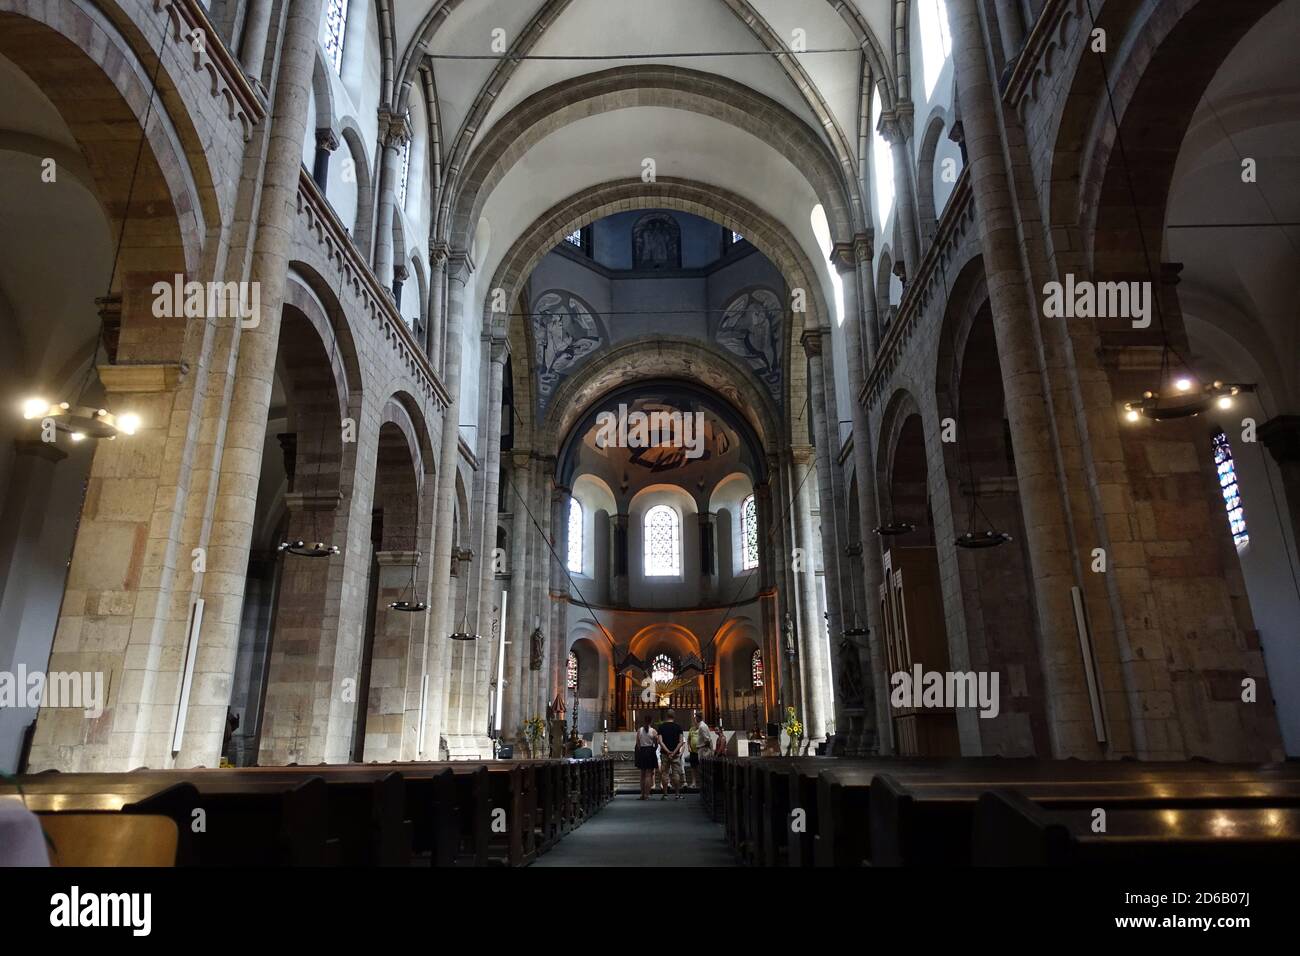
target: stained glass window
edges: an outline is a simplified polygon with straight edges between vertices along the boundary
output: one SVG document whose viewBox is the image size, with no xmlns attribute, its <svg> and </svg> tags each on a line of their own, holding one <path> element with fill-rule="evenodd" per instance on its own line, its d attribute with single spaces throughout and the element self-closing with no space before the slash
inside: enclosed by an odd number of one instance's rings
<svg viewBox="0 0 1300 956">
<path fill-rule="evenodd" d="M 675 676 L 675 663 L 667 654 L 661 653 L 654 657 L 651 664 L 651 676 L 657 684 L 669 683 Z"/>
<path fill-rule="evenodd" d="M 567 543 L 568 553 L 568 568 L 571 573 L 581 574 L 583 570 L 583 533 L 584 527 L 582 506 L 576 498 L 570 498 L 568 521 L 568 539 Z"/>
<path fill-rule="evenodd" d="M 647 511 L 644 520 L 644 572 L 646 576 L 675 576 L 681 573 L 680 553 L 681 549 L 680 520 L 676 511 L 665 505 L 656 505 Z"/>
<path fill-rule="evenodd" d="M 404 141 L 402 147 L 401 166 L 398 180 L 397 201 L 400 207 L 405 208 L 410 175 L 410 168 L 412 145 L 412 138 L 409 134 Z M 411 120 L 409 110 L 406 116 L 406 125 L 408 132 L 412 130 Z"/>
<path fill-rule="evenodd" d="M 744 236 L 738 232 L 732 231 L 731 234 L 731 241 L 733 245 L 738 243 L 744 240 Z"/>
<path fill-rule="evenodd" d="M 764 685 L 763 672 L 763 661 L 761 651 L 755 650 L 752 656 L 751 663 L 752 683 L 754 688 L 762 688 Z"/>
<path fill-rule="evenodd" d="M 565 241 L 570 244 L 580 249 L 582 248 L 582 231 L 580 227 L 565 236 Z"/>
<path fill-rule="evenodd" d="M 349 0 L 328 0 L 325 18 L 325 38 L 324 45 L 326 54 L 336 73 L 341 75 L 341 66 L 346 30 Z"/>
<path fill-rule="evenodd" d="M 1221 430 L 1214 434 L 1212 440 L 1215 464 L 1234 542 L 1239 549 L 1248 544 L 1249 539 L 1232 452 L 1226 434 Z"/>
<path fill-rule="evenodd" d="M 578 659 L 575 651 L 570 651 L 567 660 L 567 669 L 566 686 L 571 691 L 576 690 L 578 686 Z"/>
<path fill-rule="evenodd" d="M 744 500 L 741 509 L 742 565 L 744 570 L 752 570 L 758 567 L 759 561 L 758 528 L 755 497 L 751 495 Z"/>
</svg>

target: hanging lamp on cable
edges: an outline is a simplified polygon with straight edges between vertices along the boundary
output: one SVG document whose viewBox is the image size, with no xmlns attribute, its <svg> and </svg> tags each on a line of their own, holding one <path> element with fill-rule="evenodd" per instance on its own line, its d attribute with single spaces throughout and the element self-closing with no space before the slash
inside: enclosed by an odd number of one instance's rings
<svg viewBox="0 0 1300 956">
<path fill-rule="evenodd" d="M 861 622 L 856 597 L 856 588 L 850 587 L 849 589 L 853 606 L 853 624 L 844 629 L 844 637 L 855 638 L 866 636 L 869 632 L 869 628 Z M 863 544 L 847 545 L 845 551 L 849 558 L 851 568 L 854 559 L 863 556 Z"/>
<path fill-rule="evenodd" d="M 469 631 L 467 624 L 469 603 L 467 587 L 467 596 L 462 608 L 462 620 L 460 629 L 449 634 L 449 639 L 456 641 L 470 642 L 479 640 L 481 635 Z M 472 565 L 474 553 L 471 549 L 458 549 L 454 559 L 462 563 Z"/>
<path fill-rule="evenodd" d="M 328 558 L 340 553 L 340 548 L 336 545 L 323 541 L 319 532 L 318 521 L 319 510 L 312 507 L 312 541 L 300 540 L 288 540 L 281 542 L 278 548 L 279 552 L 307 558 Z M 318 446 L 313 479 L 313 498 L 318 498 L 320 490 L 321 460 L 323 456 L 325 424 L 322 420 L 319 431 Z M 331 335 L 331 342 L 328 366 L 328 373 L 333 374 L 337 357 L 339 333 L 335 327 L 333 311 L 329 311 L 329 323 Z M 340 279 L 336 305 L 341 311 L 345 278 L 345 265 L 340 251 L 339 256 Z"/>
<path fill-rule="evenodd" d="M 416 561 L 412 566 L 411 578 L 407 590 L 407 598 L 390 603 L 389 608 L 395 611 L 407 613 L 421 613 L 428 610 L 428 603 L 416 600 L 416 577 L 421 556 L 420 552 L 416 552 Z"/>
<path fill-rule="evenodd" d="M 114 359 L 107 346 L 108 338 L 104 313 L 101 308 L 99 327 L 87 370 L 72 401 L 53 402 L 42 396 L 31 396 L 22 402 L 22 415 L 25 420 L 46 422 L 56 432 L 64 432 L 74 444 L 87 440 L 114 440 L 121 435 L 132 436 L 143 426 L 142 418 L 134 412 L 115 413 L 106 408 L 84 403 L 93 379 L 98 380 L 97 369 L 102 348 L 107 362 Z M 110 303 L 114 300 L 113 290 L 147 138 L 147 131 L 157 97 L 159 73 L 162 67 L 162 49 L 166 39 L 167 18 L 164 18 L 163 31 L 151 82 L 150 93 L 120 224 L 106 293 L 102 303 Z M 53 433 L 48 440 L 53 441 Z"/>
</svg>

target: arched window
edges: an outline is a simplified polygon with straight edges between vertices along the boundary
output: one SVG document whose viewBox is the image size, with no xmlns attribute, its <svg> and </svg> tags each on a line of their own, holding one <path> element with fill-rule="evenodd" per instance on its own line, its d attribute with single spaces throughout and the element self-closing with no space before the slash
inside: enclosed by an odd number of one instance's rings
<svg viewBox="0 0 1300 956">
<path fill-rule="evenodd" d="M 1239 550 L 1249 544 L 1249 539 L 1232 452 L 1226 434 L 1221 429 L 1213 435 L 1212 440 L 1215 464 L 1234 542 Z"/>
<path fill-rule="evenodd" d="M 324 48 L 328 59 L 337 74 L 341 74 L 341 68 L 347 23 L 349 0 L 328 0 L 324 22 L 325 35 L 324 40 Z"/>
<path fill-rule="evenodd" d="M 927 98 L 931 97 L 946 59 L 950 56 L 952 48 L 948 17 L 945 0 L 919 0 L 918 13 L 920 27 L 924 80 Z"/>
<path fill-rule="evenodd" d="M 742 564 L 743 570 L 752 570 L 758 567 L 759 559 L 758 527 L 755 496 L 751 494 L 743 500 L 741 511 Z"/>
<path fill-rule="evenodd" d="M 761 689 L 764 685 L 763 664 L 762 654 L 760 650 L 754 650 L 751 661 L 752 687 Z"/>
<path fill-rule="evenodd" d="M 829 224 L 823 206 L 818 203 L 811 212 L 810 221 L 815 237 L 826 259 L 830 259 L 833 247 Z M 844 318 L 844 307 L 843 284 L 837 268 L 831 267 L 830 274 L 833 289 L 836 326 L 842 325 Z"/>
<path fill-rule="evenodd" d="M 569 691 L 573 691 L 577 689 L 578 685 L 578 658 L 575 652 L 571 650 L 568 655 L 567 662 L 566 685 Z"/>
<path fill-rule="evenodd" d="M 675 676 L 675 663 L 666 653 L 660 653 L 654 657 L 651 663 L 651 677 L 658 684 L 669 683 Z"/>
<path fill-rule="evenodd" d="M 565 241 L 571 245 L 581 249 L 583 244 L 582 241 L 582 230 L 580 228 L 574 230 L 565 237 Z"/>
<path fill-rule="evenodd" d="M 666 505 L 656 505 L 647 511 L 644 518 L 644 572 L 646 576 L 675 576 L 681 574 L 681 545 L 680 518 L 674 509 Z"/>
<path fill-rule="evenodd" d="M 399 207 L 405 209 L 410 176 L 411 159 L 413 134 L 413 127 L 409 110 L 407 111 L 405 123 L 409 134 L 405 139 L 403 143 L 397 191 L 397 203 Z"/>
<path fill-rule="evenodd" d="M 873 93 L 872 106 L 872 116 L 877 126 L 874 132 L 871 154 L 872 174 L 875 186 L 875 191 L 877 218 L 877 230 L 883 230 L 892 209 L 895 194 L 894 187 L 894 169 L 892 151 L 890 144 L 879 131 L 878 126 L 882 111 L 882 102 L 878 90 Z"/>
<path fill-rule="evenodd" d="M 568 570 L 572 573 L 581 574 L 583 570 L 583 533 L 584 529 L 583 510 L 579 501 L 571 496 L 569 505 L 568 524 L 567 560 Z"/>
</svg>

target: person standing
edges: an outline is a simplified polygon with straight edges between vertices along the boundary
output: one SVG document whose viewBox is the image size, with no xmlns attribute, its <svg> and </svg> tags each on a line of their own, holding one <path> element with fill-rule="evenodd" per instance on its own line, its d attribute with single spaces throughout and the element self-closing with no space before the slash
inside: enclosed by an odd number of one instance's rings
<svg viewBox="0 0 1300 956">
<path fill-rule="evenodd" d="M 659 748 L 661 759 L 660 766 L 663 790 L 663 799 L 667 800 L 668 788 L 671 781 L 677 799 L 685 798 L 682 792 L 682 756 L 685 746 L 685 735 L 681 726 L 676 722 L 674 712 L 668 709 L 665 722 L 658 727 Z"/>
<path fill-rule="evenodd" d="M 651 724 L 651 713 L 647 711 L 644 720 L 644 725 L 636 730 L 635 765 L 640 772 L 641 800 L 649 799 L 652 778 L 657 766 L 657 753 L 659 741 L 658 733 Z"/>
</svg>

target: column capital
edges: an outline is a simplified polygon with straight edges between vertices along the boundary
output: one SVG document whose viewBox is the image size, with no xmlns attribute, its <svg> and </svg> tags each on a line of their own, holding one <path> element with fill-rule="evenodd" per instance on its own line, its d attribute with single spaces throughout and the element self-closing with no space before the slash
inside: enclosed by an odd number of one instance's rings
<svg viewBox="0 0 1300 956">
<path fill-rule="evenodd" d="M 449 244 L 443 240 L 431 240 L 429 247 L 429 260 L 432 267 L 436 269 L 446 268 L 451 252 Z"/>
<path fill-rule="evenodd" d="M 1281 465 L 1300 463 L 1300 415 L 1279 415 L 1258 426 L 1257 433 L 1277 463 Z"/>
<path fill-rule="evenodd" d="M 512 464 L 515 468 L 519 469 L 526 468 L 529 464 L 533 454 L 528 450 L 516 449 L 511 451 L 510 456 Z"/>
<path fill-rule="evenodd" d="M 820 328 L 808 328 L 803 331 L 800 341 L 806 354 L 810 357 L 820 357 L 822 354 L 822 332 Z"/>
<path fill-rule="evenodd" d="M 502 365 L 511 354 L 510 340 L 503 335 L 498 335 L 494 333 L 490 338 L 490 360 L 493 364 Z"/>
<path fill-rule="evenodd" d="M 912 116 L 912 108 L 910 102 L 897 104 L 894 109 L 882 111 L 877 125 L 877 129 L 881 136 L 892 146 L 900 146 L 906 143 L 906 131 Z"/>
<path fill-rule="evenodd" d="M 475 265 L 468 251 L 460 250 L 454 250 L 448 253 L 447 262 L 448 274 L 450 278 L 463 284 L 467 284 L 471 275 L 474 271 Z"/>
<path fill-rule="evenodd" d="M 409 268 L 404 263 L 399 263 L 394 266 L 394 279 L 399 282 L 405 282 L 410 276 Z"/>
<path fill-rule="evenodd" d="M 378 111 L 379 127 L 379 139 L 383 147 L 397 149 L 406 144 L 411 138 L 411 131 L 406 114 L 395 114 L 386 107 L 380 107 Z"/>
<path fill-rule="evenodd" d="M 869 263 L 874 259 L 874 236 L 872 230 L 855 234 L 852 241 L 853 251 L 855 259 L 858 264 Z"/>
<path fill-rule="evenodd" d="M 332 127 L 321 127 L 316 130 L 316 144 L 317 148 L 331 153 L 338 149 L 341 143 L 338 133 Z"/>
<path fill-rule="evenodd" d="M 856 270 L 855 245 L 851 242 L 838 242 L 834 243 L 829 259 L 831 263 L 841 275 L 851 272 Z"/>
<path fill-rule="evenodd" d="M 182 364 L 162 364 L 136 365 L 100 365 L 97 370 L 106 393 L 153 393 L 174 391 L 188 369 Z"/>
<path fill-rule="evenodd" d="M 814 446 L 806 444 L 797 444 L 791 446 L 789 453 L 792 461 L 801 464 L 807 464 L 812 462 L 815 457 L 815 450 Z"/>
</svg>

